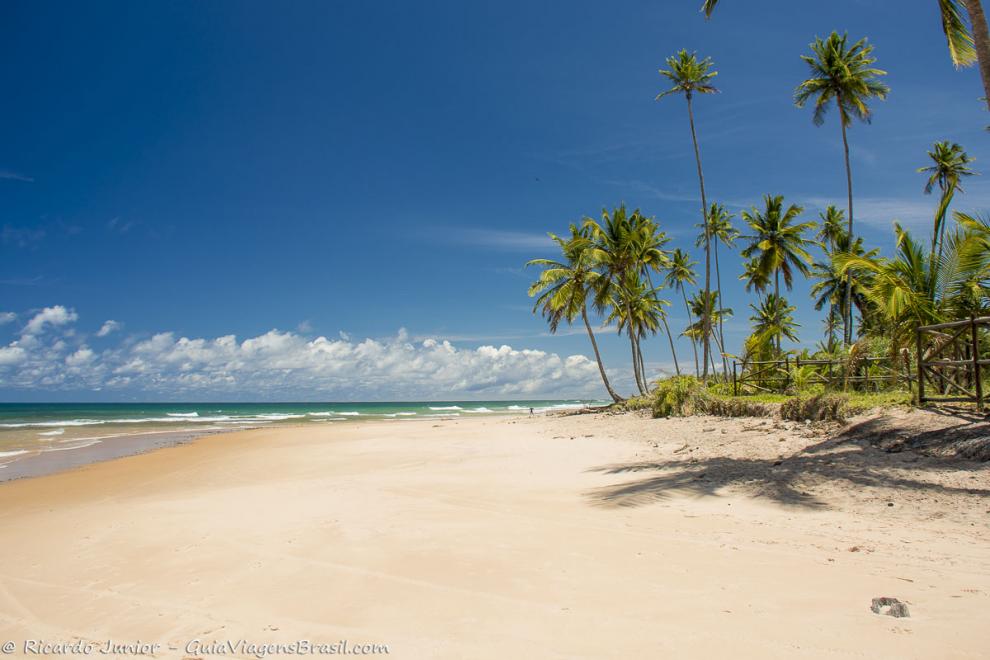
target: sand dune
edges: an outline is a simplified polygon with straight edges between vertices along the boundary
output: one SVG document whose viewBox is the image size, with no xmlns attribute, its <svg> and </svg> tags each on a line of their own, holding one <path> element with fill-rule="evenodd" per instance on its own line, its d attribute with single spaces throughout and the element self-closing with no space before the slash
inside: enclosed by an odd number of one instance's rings
<svg viewBox="0 0 990 660">
<path fill-rule="evenodd" d="M 834 443 L 810 428 L 702 418 L 666 421 L 588 415 L 562 418 L 475 419 L 249 431 L 214 436 L 181 446 L 0 486 L 0 640 L 155 642 L 159 657 L 207 656 L 186 647 L 190 640 L 265 643 L 301 641 L 387 644 L 393 658 L 525 658 L 805 657 L 985 658 L 990 639 L 985 617 L 990 601 L 990 480 L 986 467 L 879 452 L 861 444 Z M 875 596 L 893 596 L 909 604 L 910 619 L 874 615 L 868 607 Z"/>
</svg>

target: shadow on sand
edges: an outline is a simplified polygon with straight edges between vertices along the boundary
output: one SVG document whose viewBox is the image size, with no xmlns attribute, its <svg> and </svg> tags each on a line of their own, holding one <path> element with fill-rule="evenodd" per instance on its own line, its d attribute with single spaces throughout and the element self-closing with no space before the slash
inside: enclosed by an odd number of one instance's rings
<svg viewBox="0 0 990 660">
<path fill-rule="evenodd" d="M 594 467 L 588 471 L 611 475 L 629 474 L 644 475 L 640 478 L 594 489 L 584 494 L 594 505 L 608 507 L 638 507 L 661 501 L 675 494 L 701 497 L 717 495 L 719 490 L 728 487 L 740 487 L 754 497 L 785 505 L 807 508 L 826 508 L 828 503 L 810 492 L 826 481 L 836 487 L 853 490 L 868 487 L 880 487 L 940 494 L 965 494 L 990 498 L 990 490 L 948 486 L 925 480 L 925 474 L 947 470 L 979 470 L 987 467 L 975 462 L 953 460 L 950 467 L 945 460 L 920 459 L 915 455 L 900 457 L 878 450 L 863 439 L 866 432 L 878 430 L 861 428 L 850 435 L 851 428 L 839 436 L 812 445 L 793 455 L 771 459 L 713 457 L 622 463 Z M 945 441 L 945 431 L 940 431 L 930 441 Z"/>
</svg>

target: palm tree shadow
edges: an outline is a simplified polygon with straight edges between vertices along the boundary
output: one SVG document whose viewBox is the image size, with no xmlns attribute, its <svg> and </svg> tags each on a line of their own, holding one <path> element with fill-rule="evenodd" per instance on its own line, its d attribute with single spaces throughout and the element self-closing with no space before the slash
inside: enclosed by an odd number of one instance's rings
<svg viewBox="0 0 990 660">
<path fill-rule="evenodd" d="M 644 478 L 599 487 L 586 492 L 585 496 L 594 505 L 609 508 L 643 506 L 663 501 L 673 496 L 716 497 L 726 488 L 740 489 L 756 499 L 767 500 L 781 505 L 812 509 L 831 508 L 828 502 L 812 492 L 826 483 L 846 489 L 882 487 L 898 490 L 923 491 L 933 494 L 967 494 L 990 498 L 990 490 L 948 486 L 926 480 L 917 471 L 945 469 L 945 464 L 912 464 L 913 475 L 905 476 L 902 462 L 863 443 L 855 443 L 840 437 L 815 444 L 791 456 L 782 458 L 747 458 L 717 457 L 621 463 L 594 467 L 587 471 L 610 475 L 648 473 Z M 953 463 L 954 469 L 980 469 L 977 463 Z"/>
</svg>

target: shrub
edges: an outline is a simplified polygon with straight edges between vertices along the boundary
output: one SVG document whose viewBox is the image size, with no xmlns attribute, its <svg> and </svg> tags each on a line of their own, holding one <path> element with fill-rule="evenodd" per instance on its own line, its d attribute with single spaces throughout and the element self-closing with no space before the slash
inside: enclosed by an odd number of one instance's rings
<svg viewBox="0 0 990 660">
<path fill-rule="evenodd" d="M 694 395 L 701 390 L 702 386 L 698 379 L 688 376 L 678 376 L 656 382 L 657 386 L 653 394 L 652 414 L 654 418 L 689 415 L 693 412 L 691 404 Z"/>
</svg>

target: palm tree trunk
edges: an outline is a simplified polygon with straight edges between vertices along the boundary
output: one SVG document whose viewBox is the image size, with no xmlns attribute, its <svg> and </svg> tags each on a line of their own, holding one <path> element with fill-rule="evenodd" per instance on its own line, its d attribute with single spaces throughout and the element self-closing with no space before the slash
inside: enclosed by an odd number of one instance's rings
<svg viewBox="0 0 990 660">
<path fill-rule="evenodd" d="M 639 362 L 639 366 L 642 380 L 643 380 L 643 384 L 647 394 L 650 392 L 649 382 L 646 375 L 645 366 L 641 345 L 638 337 L 637 339 L 637 350 Z"/>
<path fill-rule="evenodd" d="M 700 368 L 698 359 L 697 346 L 694 338 L 689 338 L 691 342 L 694 353 L 694 358 L 696 370 L 696 377 L 700 377 Z M 689 325 L 693 325 L 693 319 L 688 302 L 685 289 L 681 287 L 682 294 L 685 306 L 689 321 Z"/>
<path fill-rule="evenodd" d="M 662 321 L 666 333 L 668 337 L 673 359 L 675 364 L 675 369 L 677 376 L 681 375 L 675 347 L 671 332 L 667 321 L 666 316 L 662 316 Z"/>
<path fill-rule="evenodd" d="M 689 91 L 686 95 L 690 125 L 700 186 L 703 227 L 705 231 L 705 294 L 707 298 L 710 293 L 711 258 L 710 239 L 710 228 L 707 216 L 708 211 L 703 172 L 693 115 L 692 100 L 692 95 Z M 710 349 L 711 319 L 707 312 L 702 320 L 703 328 L 703 373 L 702 378 L 707 378 Z"/>
<path fill-rule="evenodd" d="M 634 374 L 634 378 L 637 388 L 641 395 L 645 395 L 644 389 L 640 373 L 638 355 L 637 343 L 635 333 L 627 321 L 627 331 L 630 341 L 632 363 Z"/>
<path fill-rule="evenodd" d="M 980 73 L 985 92 L 984 100 L 987 104 L 988 109 L 990 109 L 990 32 L 982 6 L 981 0 L 963 0 L 969 16 Z"/>
<path fill-rule="evenodd" d="M 718 324 L 720 352 L 722 356 L 723 370 L 723 375 L 726 382 L 728 381 L 728 364 L 725 355 L 725 347 L 724 332 L 723 315 L 720 314 Z M 720 271 L 718 255 L 718 239 L 716 238 L 713 247 L 716 277 L 717 299 L 720 307 L 722 303 L 721 292 Z"/>
<path fill-rule="evenodd" d="M 853 228 L 853 199 L 852 178 L 846 125 L 840 115 L 840 122 L 843 142 L 847 184 L 848 206 L 848 238 L 850 247 L 854 245 Z M 853 322 L 852 305 L 848 303 L 844 331 L 844 342 L 847 346 L 852 343 L 853 329 Z M 852 295 L 852 273 L 847 271 L 846 280 L 846 298 L 851 301 Z M 840 108 L 842 107 L 842 98 L 837 96 L 837 102 Z"/>
<path fill-rule="evenodd" d="M 582 307 L 582 317 L 590 340 L 592 345 L 596 360 L 603 382 L 608 393 L 612 397 L 613 401 L 617 403 L 623 400 L 613 389 L 610 383 L 603 364 L 600 354 L 596 339 L 594 335 L 587 316 L 586 309 Z"/>
<path fill-rule="evenodd" d="M 775 273 L 774 291 L 777 305 L 780 306 L 779 287 L 779 275 L 780 271 L 778 269 Z M 781 336 L 778 332 L 776 339 L 777 357 L 779 358 L 781 351 Z"/>
<path fill-rule="evenodd" d="M 948 212 L 948 208 L 954 195 L 955 190 L 954 186 L 950 185 L 947 190 L 943 191 L 940 200 L 935 222 L 935 227 L 933 233 L 932 249 L 930 254 L 929 263 L 929 290 L 931 299 L 934 303 L 935 292 L 937 280 L 936 276 L 938 263 L 940 265 L 943 252 L 945 221 Z M 936 254 L 936 245 L 937 247 L 937 257 Z"/>
</svg>

